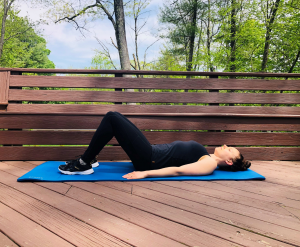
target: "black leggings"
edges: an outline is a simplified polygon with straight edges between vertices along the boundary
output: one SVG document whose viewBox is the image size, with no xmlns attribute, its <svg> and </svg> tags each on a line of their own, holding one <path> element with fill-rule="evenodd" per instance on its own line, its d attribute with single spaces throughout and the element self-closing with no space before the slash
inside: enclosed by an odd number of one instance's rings
<svg viewBox="0 0 300 247">
<path fill-rule="evenodd" d="M 130 121 L 124 116 L 118 112 L 114 112 L 110 111 L 104 117 L 94 135 L 87 149 L 81 158 L 84 161 L 88 163 L 92 161 L 99 153 L 103 148 L 114 136 L 131 160 L 135 168 L 135 170 L 142 171 L 151 169 L 151 162 L 152 148 L 150 143 L 139 129 Z"/>
</svg>

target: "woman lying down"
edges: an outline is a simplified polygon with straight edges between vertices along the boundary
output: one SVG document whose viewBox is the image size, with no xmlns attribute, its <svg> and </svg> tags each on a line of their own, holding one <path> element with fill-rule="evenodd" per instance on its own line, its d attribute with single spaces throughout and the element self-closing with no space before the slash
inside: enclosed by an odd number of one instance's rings
<svg viewBox="0 0 300 247">
<path fill-rule="evenodd" d="M 114 136 L 132 161 L 135 171 L 124 175 L 123 178 L 130 179 L 140 179 L 148 177 L 184 176 L 193 175 L 197 176 L 201 175 L 203 176 L 211 174 L 216 168 L 233 171 L 243 171 L 250 167 L 251 163 L 245 160 L 240 152 L 235 148 L 224 145 L 216 148 L 213 154 L 209 154 L 204 146 L 194 141 L 176 141 L 166 144 L 151 145 L 141 131 L 130 121 L 124 116 L 117 112 L 108 112 L 102 120 L 91 141 L 87 149 L 81 157 L 75 160 L 67 161 L 65 165 L 60 165 L 58 169 L 64 174 L 71 175 L 88 175 L 94 172 L 93 167 L 99 166 L 95 158 L 101 151 L 106 144 L 107 144 Z"/>
</svg>

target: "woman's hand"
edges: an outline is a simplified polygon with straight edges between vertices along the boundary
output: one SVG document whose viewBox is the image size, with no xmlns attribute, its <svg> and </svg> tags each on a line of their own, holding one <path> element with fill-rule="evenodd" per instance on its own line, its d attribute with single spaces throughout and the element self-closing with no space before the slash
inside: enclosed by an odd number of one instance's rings
<svg viewBox="0 0 300 247">
<path fill-rule="evenodd" d="M 147 177 L 147 176 L 146 172 L 142 171 L 136 171 L 129 173 L 121 177 L 128 179 L 141 179 Z"/>
</svg>

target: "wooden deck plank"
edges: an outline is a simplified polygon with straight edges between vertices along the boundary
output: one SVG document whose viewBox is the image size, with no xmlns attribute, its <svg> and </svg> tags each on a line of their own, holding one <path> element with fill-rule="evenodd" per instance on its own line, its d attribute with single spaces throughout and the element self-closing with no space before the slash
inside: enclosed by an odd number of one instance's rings
<svg viewBox="0 0 300 247">
<path fill-rule="evenodd" d="M 292 179 L 300 176 L 300 165 L 297 166 L 299 167 L 286 165 L 285 166 L 281 165 L 275 165 L 273 164 L 269 161 L 261 161 L 259 162 L 255 161 L 253 165 L 254 166 L 259 168 L 263 168 L 264 170 L 269 171 L 276 172 L 279 178 L 284 174 L 289 175 Z M 288 163 L 293 163 L 291 162 L 290 162 Z"/>
<path fill-rule="evenodd" d="M 295 188 L 292 187 L 282 186 L 278 184 L 274 184 L 266 182 L 262 187 L 260 181 L 228 181 L 224 180 L 222 181 L 212 181 L 212 183 L 215 183 L 220 185 L 223 187 L 227 187 L 236 189 L 242 191 L 264 196 L 269 198 L 271 201 L 273 198 L 273 202 L 277 201 L 278 203 L 282 203 L 282 199 L 286 199 L 293 200 L 299 200 L 300 195 L 300 191 Z M 295 206 L 299 207 L 298 205 Z"/>
<path fill-rule="evenodd" d="M 0 242 L 1 246 L 6 247 L 17 247 L 20 246 L 16 244 L 9 238 L 3 233 L 2 233 L 0 229 Z"/>
<path fill-rule="evenodd" d="M 199 244 L 199 239 L 201 239 L 201 244 L 205 246 L 238 246 L 240 245 L 232 242 L 236 234 L 233 230 L 232 239 L 227 237 L 230 241 L 223 240 L 223 239 L 189 227 L 184 225 L 176 223 L 143 211 L 139 209 L 133 208 L 122 203 L 119 203 L 114 200 L 110 200 L 82 190 L 73 186 L 66 195 L 74 199 L 97 208 L 110 214 L 115 215 L 125 220 L 149 229 L 180 242 L 184 243 L 190 246 L 195 246 Z M 88 186 L 96 187 L 96 191 L 100 189 L 104 194 L 103 189 L 110 190 L 108 193 L 115 190 L 101 186 L 99 189 L 95 183 L 84 183 Z M 125 196 L 128 201 L 135 200 L 126 193 Z M 19 172 L 15 175 L 21 175 L 24 171 L 19 168 Z M 220 223 L 216 221 L 215 225 L 220 225 Z M 0 169 L 6 166 L 4 163 Z M 43 182 L 38 184 L 43 186 Z M 224 238 L 228 235 L 224 233 Z M 214 229 L 210 231 L 214 233 Z M 178 215 L 179 212 L 173 215 Z M 18 162 L 19 166 L 20 162 Z"/>
<path fill-rule="evenodd" d="M 163 205 L 156 203 L 156 205 L 151 205 L 151 200 L 150 202 L 146 200 L 148 202 L 140 203 L 138 199 L 138 197 L 134 197 L 134 200 L 132 195 L 129 195 L 127 192 L 124 196 L 123 192 L 122 195 L 118 196 L 119 200 L 122 198 L 122 203 L 126 203 L 126 201 L 130 202 L 130 206 L 134 206 L 131 203 L 139 205 L 140 204 L 140 209 L 148 211 L 152 213 L 157 215 L 157 208 L 160 208 L 160 212 Z M 206 217 L 195 215 L 190 215 L 192 214 L 188 212 L 184 212 L 189 215 L 187 216 L 181 216 L 181 217 L 186 220 L 183 220 L 178 223 L 192 225 L 193 228 L 198 227 L 199 229 L 199 222 L 201 222 L 205 224 L 200 224 L 200 230 L 203 226 L 211 226 L 211 220 L 207 221 L 208 220 L 204 218 Z M 111 196 L 117 193 L 111 193 L 105 192 L 105 187 L 101 188 L 95 188 L 95 184 L 91 183 L 69 183 L 74 186 L 78 186 L 78 184 L 85 184 L 85 186 L 90 186 L 91 189 L 94 188 L 93 193 L 97 193 L 97 190 L 103 197 L 102 193 L 106 194 L 103 196 Z M 266 242 L 270 240 L 268 238 L 262 239 L 261 240 L 262 236 L 258 236 L 252 233 L 247 232 L 245 233 L 243 229 L 239 228 L 238 227 L 238 231 L 242 234 L 244 234 L 240 236 L 244 236 L 251 238 L 249 239 L 254 239 L 258 238 L 258 241 Z M 168 209 L 163 210 L 161 215 L 160 216 L 165 218 L 169 218 L 170 212 L 171 211 L 175 209 L 171 207 L 166 208 Z M 171 218 L 171 220 L 176 221 L 178 221 L 178 217 L 182 214 L 183 214 L 182 210 L 180 210 L 176 209 L 174 213 L 173 211 L 174 218 Z M 224 229 L 224 225 L 222 225 L 222 229 L 218 230 L 218 234 L 223 233 L 226 237 L 229 234 L 223 231 L 227 229 L 227 228 Z M 116 196 L 112 198 L 114 201 L 118 200 Z M 112 206 L 107 206 L 105 210 L 110 210 L 108 209 Z M 78 198 L 80 201 L 80 199 L 85 196 L 83 195 Z M 220 221 L 218 220 L 216 225 L 220 224 Z M 167 212 L 167 216 L 163 214 L 165 213 L 163 212 Z M 213 229 L 213 234 L 217 231 Z M 78 197 L 78 194 L 77 196 L 75 195 L 79 193 L 75 193 L 74 196 Z M 224 223 L 231 224 L 228 221 Z M 262 222 L 259 222 L 255 225 L 258 225 Z M 258 242 L 254 242 L 255 246 L 258 244 L 256 243 Z M 149 211 L 149 207 L 153 211 Z M 243 226 L 241 227 L 246 228 L 244 224 Z M 44 185 L 41 182 L 40 185 Z M 125 184 L 129 184 L 127 183 L 122 183 Z M 127 194 L 128 199 L 126 196 L 125 196 Z M 87 189 L 86 187 L 83 189 Z M 94 197 L 91 198 L 95 198 L 95 194 Z M 251 236 L 251 234 L 253 235 L 255 236 Z M 272 244 L 276 245 L 276 243 Z M 19 165 L 21 165 L 20 162 Z M 235 233 L 236 235 L 236 230 Z M 249 236 L 250 233 L 250 237 Z"/>
<path fill-rule="evenodd" d="M 229 237 L 232 241 L 240 237 L 244 238 L 241 244 L 249 246 L 256 246 L 259 241 L 269 241 L 269 238 L 263 238 L 254 234 L 243 231 L 246 229 L 266 235 L 267 229 L 270 231 L 275 229 L 270 223 L 266 224 L 260 221 L 255 222 L 254 227 L 247 225 L 247 223 L 243 224 L 236 224 L 236 222 L 231 222 L 237 217 L 231 217 L 232 221 L 225 220 L 220 217 L 213 218 L 215 216 L 208 217 L 209 214 L 203 213 L 196 210 L 194 212 L 183 210 L 180 208 L 175 208 L 164 202 L 162 205 L 159 201 L 152 201 L 152 198 L 144 197 L 144 198 L 137 195 L 131 194 L 121 191 L 118 192 L 106 190 L 104 186 L 99 183 L 97 187 L 90 183 L 81 183 L 71 182 L 72 185 L 111 199 L 146 211 L 182 224 L 187 224 L 192 227 L 213 234 L 217 232 L 220 237 Z M 278 231 L 281 231 L 282 234 L 291 234 L 290 229 L 283 229 L 279 227 Z M 233 230 L 234 235 L 238 232 L 242 234 L 241 235 L 233 236 L 230 234 Z M 223 223 L 234 226 L 234 228 L 221 224 Z M 261 224 L 265 225 L 265 228 L 262 232 L 262 228 Z M 254 242 L 250 243 L 245 240 L 245 238 Z M 217 221 L 212 223 L 211 219 Z"/>
<path fill-rule="evenodd" d="M 6 161 L 4 164 L 4 162 L 0 162 L 0 166 L 2 164 L 2 169 L 5 169 L 5 171 L 20 177 L 38 165 L 39 165 L 39 163 L 33 164 L 28 162 L 18 161 Z M 44 187 L 46 187 L 57 192 L 61 194 L 65 194 L 70 188 L 71 186 L 64 183 L 56 183 L 46 182 L 42 182 Z M 37 185 L 40 182 L 36 182 Z M 20 168 L 21 169 L 16 169 L 16 168 Z"/>
<path fill-rule="evenodd" d="M 295 201 L 297 200 L 286 199 L 288 198 L 283 198 L 282 194 L 281 199 L 276 202 L 274 202 L 274 197 L 272 196 L 259 195 L 259 194 L 249 192 L 245 191 L 241 191 L 241 190 L 224 186 L 224 187 L 219 183 L 203 183 L 202 182 L 201 187 L 205 192 L 205 188 L 209 189 L 209 193 L 212 197 L 216 196 L 218 198 L 223 198 L 226 200 L 234 201 L 238 201 L 238 203 L 240 203 L 244 204 L 244 200 L 246 203 L 253 200 L 256 202 L 262 202 L 262 205 L 270 204 L 271 205 L 276 205 L 275 208 L 276 213 L 278 208 L 278 203 L 282 204 L 282 206 L 286 206 L 293 207 L 299 209 L 300 209 L 300 204 Z M 186 183 L 192 184 L 198 186 L 200 185 L 199 182 L 193 181 L 186 181 Z M 265 207 L 265 209 L 270 211 L 268 207 Z M 161 183 L 164 184 L 168 185 L 167 183 L 163 182 Z M 300 196 L 298 196 L 299 201 L 300 200 Z M 257 205 L 253 204 L 251 205 L 255 206 Z M 261 185 L 263 188 L 263 183 Z M 208 193 L 204 193 L 207 194 L 208 196 Z M 220 196 L 218 195 L 223 194 Z M 184 184 L 183 187 L 185 187 Z M 246 184 L 245 182 L 244 185 Z"/>
<path fill-rule="evenodd" d="M 259 210 L 251 208 L 251 206 L 239 205 L 232 203 L 226 203 L 225 201 L 209 198 L 202 195 L 190 193 L 186 191 L 177 192 L 179 191 L 172 188 L 173 195 L 167 194 L 167 189 L 163 188 L 164 192 L 155 191 L 145 188 L 149 186 L 144 182 L 140 185 L 146 187 L 133 186 L 133 194 L 159 202 L 174 207 L 217 220 L 240 227 L 244 229 L 249 229 L 252 231 L 261 233 L 267 236 L 271 236 L 277 239 L 282 239 L 282 242 L 286 240 L 282 235 L 292 237 L 292 240 L 288 240 L 299 242 L 298 237 L 299 231 L 294 230 L 299 228 L 299 223 L 295 218 L 288 216 L 289 224 L 286 221 L 287 216 L 282 217 L 278 217 L 278 215 L 269 213 L 268 211 Z M 193 201 L 194 197 L 198 198 Z"/>
<path fill-rule="evenodd" d="M 300 175 L 299 174 L 287 173 L 284 172 L 280 173 L 280 172 L 269 169 L 267 169 L 262 166 L 256 166 L 255 169 L 255 171 L 263 175 L 267 176 L 266 181 L 272 183 L 285 185 L 294 187 L 295 188 L 299 188 L 300 186 L 300 178 L 299 180 Z"/>
<path fill-rule="evenodd" d="M 264 164 L 268 164 L 272 167 L 281 166 L 281 167 L 290 168 L 288 167 L 300 168 L 300 161 L 263 161 Z M 256 160 L 255 162 L 257 162 Z"/>
<path fill-rule="evenodd" d="M 89 225 L 127 242 L 132 245 L 139 246 L 184 246 L 180 243 L 131 223 L 102 211 L 94 208 L 85 204 L 42 187 L 33 183 L 20 183 L 16 182 L 16 177 L 5 172 L 0 171 L 0 174 L 5 173 L 5 176 L 1 176 L 1 183 L 14 188 L 19 191 L 58 209 L 82 221 L 90 223 Z M 0 167 L 4 166 L 0 163 Z"/>
<path fill-rule="evenodd" d="M 3 184 L 0 184 L 0 201 L 17 212 L 29 218 L 55 234 L 61 238 L 76 246 L 97 246 L 101 245 L 106 246 L 131 246 L 111 236 L 108 234 L 88 225 L 79 220 L 69 216 L 69 215 L 60 211 L 55 208 L 44 203 L 12 188 Z M 0 176 L 7 175 L 0 172 Z"/>
<path fill-rule="evenodd" d="M 298 241 L 292 238 L 285 239 L 286 236 L 290 237 L 291 235 L 295 234 L 291 228 L 295 227 L 300 229 L 299 213 L 297 209 L 287 207 L 283 208 L 286 212 L 293 215 L 293 219 L 289 218 L 279 218 L 271 212 L 265 211 L 261 214 L 257 213 L 257 209 L 252 210 L 252 215 L 247 216 L 241 215 L 237 212 L 229 212 L 223 209 L 223 202 L 219 208 L 213 208 L 215 205 L 206 205 L 202 204 L 199 208 L 200 201 L 196 205 L 192 200 L 188 199 L 188 203 L 186 199 L 183 200 L 178 197 L 178 191 L 174 187 L 171 191 L 175 191 L 172 199 L 166 194 L 166 190 L 164 187 L 160 189 L 159 193 L 164 195 L 154 203 L 160 204 L 159 210 L 151 204 L 149 205 L 149 200 L 155 201 L 156 199 L 149 195 L 154 192 L 149 193 L 149 188 L 144 188 L 136 185 L 145 184 L 145 182 L 129 182 L 125 183 L 121 182 L 107 182 L 87 183 L 78 183 L 73 182 L 69 193 L 79 200 L 81 200 L 79 194 L 85 197 L 90 193 L 86 192 L 78 193 L 77 190 L 83 189 L 99 195 L 96 196 L 106 197 L 119 202 L 138 209 L 147 211 L 148 213 L 157 214 L 157 211 L 161 211 L 161 202 L 172 208 L 179 206 L 177 205 L 172 205 L 172 200 L 176 201 L 181 201 L 181 204 L 188 204 L 186 208 L 182 207 L 177 208 L 181 212 L 174 214 L 176 215 L 175 219 L 170 219 L 177 222 L 178 215 L 181 215 L 182 210 L 186 213 L 192 213 L 195 215 L 201 214 L 206 217 L 209 215 L 216 221 L 223 222 L 238 227 L 255 231 L 261 234 L 267 235 L 278 239 L 278 235 L 282 242 L 283 241 L 292 244 L 300 245 Z M 21 162 L 17 162 L 14 164 L 23 168 L 21 169 L 9 170 L 9 172 L 15 172 L 17 176 L 23 175 L 24 171 L 29 170 L 37 165 L 27 163 L 27 167 L 25 170 Z M 142 203 L 136 199 L 130 193 L 136 194 L 136 187 L 140 187 L 140 194 L 137 193 L 137 197 L 147 200 L 147 203 Z M 113 183 L 115 189 L 119 190 L 120 195 L 116 196 L 116 192 L 110 193 L 104 188 L 108 186 L 111 187 Z M 297 191 L 294 187 L 292 187 L 281 185 L 275 185 L 280 187 L 283 191 L 285 188 L 288 192 L 289 189 Z M 286 227 L 278 225 L 278 221 L 286 222 Z M 240 195 L 237 189 L 233 189 L 230 193 Z M 189 192 L 185 191 L 185 194 L 193 194 L 199 197 L 199 193 Z M 231 202 L 231 207 L 236 209 L 236 203 Z M 204 184 L 213 184 L 210 182 L 201 183 L 201 187 Z M 55 183 L 49 183 L 50 189 L 58 190 L 51 188 L 51 184 L 57 184 Z M 262 218 L 254 219 L 252 219 L 258 215 Z M 260 182 L 262 181 L 248 181 L 252 183 Z M 39 185 L 44 186 L 44 183 L 39 183 Z M 95 187 L 96 184 L 103 188 Z M 269 238 L 262 241 L 268 242 Z M 276 247 L 276 242 L 271 245 Z M 208 190 L 210 186 L 204 186 Z M 268 219 L 270 221 L 265 221 L 264 217 Z M 183 184 L 181 188 L 186 189 Z M 89 196 L 93 199 L 93 194 Z M 159 184 L 153 182 L 150 184 Z M 159 217 L 165 217 L 163 214 Z M 273 236 L 268 235 L 269 230 L 269 234 L 273 234 Z M 220 183 L 224 181 L 216 181 Z M 81 184 L 85 184 L 83 188 Z M 184 220 L 181 224 L 185 224 Z M 248 182 L 246 181 L 238 181 L 241 182 Z M 166 200 L 159 200 L 163 198 Z M 93 202 L 91 198 L 91 205 Z M 236 180 L 231 182 L 237 182 Z M 212 183 L 216 184 L 218 183 L 214 182 Z M 289 217 L 286 214 L 285 217 Z M 189 222 L 188 226 L 191 226 Z"/>
<path fill-rule="evenodd" d="M 116 193 L 116 191 L 106 187 L 99 187 L 93 183 L 84 183 L 83 187 L 94 188 L 93 192 L 101 190 L 100 195 L 88 192 L 78 187 L 73 186 L 66 195 L 72 198 L 85 203 L 89 205 L 133 223 L 150 230 L 161 234 L 164 236 L 168 237 L 185 244 L 189 246 L 196 246 L 200 244 L 206 246 L 229 246 L 238 245 L 234 239 L 231 239 L 234 243 L 222 239 L 223 236 L 218 234 L 221 238 L 212 235 L 208 232 L 204 230 L 193 229 L 188 226 L 180 224 L 176 222 L 170 221 L 170 219 L 165 217 L 163 218 L 149 212 L 145 212 L 143 206 L 140 208 L 134 207 L 136 198 L 125 193 L 125 197 L 128 202 L 134 202 L 127 205 L 101 196 L 104 194 Z M 78 186 L 78 183 L 70 183 L 74 185 Z M 177 217 L 179 217 L 178 212 L 176 213 Z"/>
<path fill-rule="evenodd" d="M 45 228 L 37 223 L 36 223 L 19 213 L 4 204 L 0 201 L 0 210 L 1 214 L 0 221 L 0 229 L 16 243 L 21 246 L 48 246 L 54 247 L 58 246 L 65 247 L 74 246 Z"/>
</svg>

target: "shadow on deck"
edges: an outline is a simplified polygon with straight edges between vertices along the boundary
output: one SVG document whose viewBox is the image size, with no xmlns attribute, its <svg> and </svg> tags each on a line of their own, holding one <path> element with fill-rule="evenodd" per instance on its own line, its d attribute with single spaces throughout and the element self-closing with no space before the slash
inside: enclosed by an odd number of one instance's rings
<svg viewBox="0 0 300 247">
<path fill-rule="evenodd" d="M 0 163 L 0 246 L 139 246 L 214 246 L 300 246 L 300 161 L 287 162 L 283 161 L 253 161 L 252 169 L 266 177 L 266 181 L 189 181 L 131 182 L 73 182 L 63 183 L 33 182 L 17 183 L 16 179 L 41 163 L 36 161 L 5 161 Z"/>
</svg>

